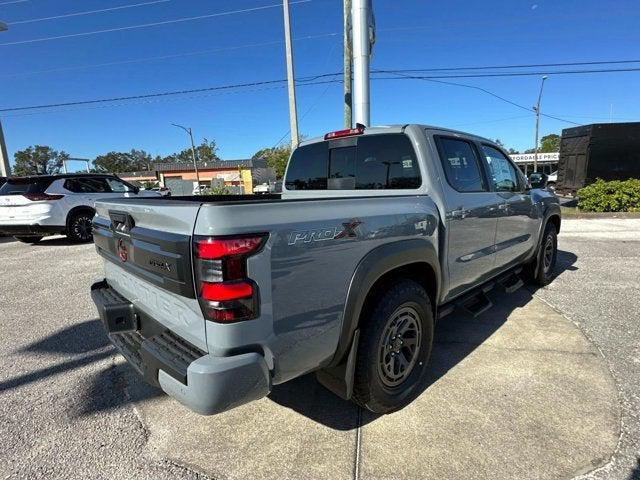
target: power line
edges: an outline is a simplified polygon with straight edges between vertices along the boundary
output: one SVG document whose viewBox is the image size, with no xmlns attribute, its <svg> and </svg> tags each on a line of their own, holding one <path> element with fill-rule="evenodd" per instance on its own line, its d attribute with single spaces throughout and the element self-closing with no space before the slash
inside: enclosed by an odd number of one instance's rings
<svg viewBox="0 0 640 480">
<path fill-rule="evenodd" d="M 613 60 L 611 61 L 594 61 L 574 62 L 552 63 L 530 64 L 520 64 L 506 65 L 490 66 L 446 67 L 422 69 L 403 69 L 402 72 L 408 73 L 450 71 L 475 70 L 492 70 L 516 68 L 533 68 L 548 67 L 571 66 L 599 65 L 614 64 L 621 64 L 640 63 L 640 60 Z M 400 70 L 388 70 L 390 72 L 396 72 Z M 387 72 L 387 70 L 379 70 L 381 72 Z"/>
<path fill-rule="evenodd" d="M 169 91 L 154 93 L 107 98 L 79 101 L 7 108 L 0 109 L 0 113 L 47 109 L 52 108 L 106 103 L 181 95 L 260 86 L 281 84 L 286 83 L 285 79 L 263 81 L 184 90 Z M 473 89 L 480 91 L 502 101 L 529 112 L 534 110 L 478 86 L 446 81 L 433 77 L 402 74 L 400 70 L 396 71 L 386 70 L 395 77 L 374 77 L 373 80 L 418 80 Z M 296 81 L 300 85 L 316 85 L 334 83 L 341 83 L 341 79 L 330 78 L 342 75 L 341 71 L 300 78 Z M 541 113 L 542 116 L 576 125 L 581 124 L 552 115 Z"/>
<path fill-rule="evenodd" d="M 144 28 L 204 19 L 243 13 L 247 13 L 275 8 L 281 8 L 281 4 L 272 4 L 263 6 L 249 8 L 231 11 L 221 12 L 210 14 L 191 17 L 187 17 L 176 19 L 143 24 L 84 32 L 63 35 L 10 42 L 1 43 L 0 46 L 6 46 L 35 43 L 62 39 L 86 36 Z M 292 5 L 313 2 L 313 0 L 296 0 L 289 3 Z"/>
<path fill-rule="evenodd" d="M 534 112 L 533 108 L 529 108 L 494 93 L 486 89 L 477 86 L 453 82 L 449 82 L 426 77 L 404 75 L 400 73 L 394 73 L 402 78 L 421 80 L 467 88 L 474 89 L 482 92 L 516 107 L 530 112 Z M 575 122 L 546 114 L 541 113 L 541 115 L 550 118 L 576 125 L 581 125 Z"/>
<path fill-rule="evenodd" d="M 12 22 L 8 22 L 7 25 L 13 26 L 13 25 L 33 23 L 37 22 L 80 16 L 114 11 L 119 10 L 139 7 L 162 3 L 166 3 L 172 0 L 155 0 L 142 3 L 119 6 L 96 10 L 80 12 L 40 18 L 18 21 Z"/>
<path fill-rule="evenodd" d="M 504 77 L 532 76 L 549 75 L 562 75 L 577 74 L 600 73 L 633 72 L 640 71 L 640 67 L 634 67 L 630 68 L 608 69 L 592 69 L 549 71 L 521 72 L 493 73 L 467 74 L 449 74 L 422 76 L 412 75 L 411 78 L 418 79 L 446 79 L 450 78 L 454 79 L 465 78 L 481 78 Z M 406 70 L 372 70 L 372 73 L 384 73 L 397 74 L 406 72 Z"/>
<path fill-rule="evenodd" d="M 100 67 L 114 66 L 132 64 L 150 61 L 170 59 L 191 56 L 204 55 L 213 53 L 237 50 L 242 49 L 276 45 L 283 44 L 283 40 L 275 40 L 273 41 L 265 42 L 202 50 L 151 57 L 145 57 L 134 59 L 94 64 L 56 68 L 29 72 L 0 74 L 0 78 L 15 77 L 42 74 L 48 74 L 58 72 L 79 70 Z M 313 35 L 308 35 L 294 38 L 294 41 L 299 41 L 338 36 L 343 34 L 339 32 Z"/>
</svg>

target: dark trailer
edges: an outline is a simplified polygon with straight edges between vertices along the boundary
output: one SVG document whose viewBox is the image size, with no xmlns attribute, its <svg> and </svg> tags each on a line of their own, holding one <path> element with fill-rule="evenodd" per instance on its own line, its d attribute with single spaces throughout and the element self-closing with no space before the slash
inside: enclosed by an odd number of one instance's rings
<svg viewBox="0 0 640 480">
<path fill-rule="evenodd" d="M 599 178 L 606 180 L 625 180 L 631 178 L 640 178 L 640 122 L 632 123 L 617 123 L 593 124 L 564 129 L 562 133 L 559 158 L 557 191 L 564 193 L 575 193 L 581 188 L 594 182 Z"/>
</svg>

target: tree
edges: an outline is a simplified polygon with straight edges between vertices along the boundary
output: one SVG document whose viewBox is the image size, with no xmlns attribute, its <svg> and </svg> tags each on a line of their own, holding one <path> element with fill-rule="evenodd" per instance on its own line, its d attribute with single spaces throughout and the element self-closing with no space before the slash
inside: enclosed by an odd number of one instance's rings
<svg viewBox="0 0 640 480">
<path fill-rule="evenodd" d="M 517 150 L 513 148 L 509 148 L 508 151 L 509 154 L 511 155 L 515 154 L 519 154 L 519 150 L 518 152 Z"/>
<path fill-rule="evenodd" d="M 556 134 L 549 134 L 542 137 L 540 141 L 540 147 L 539 152 L 546 153 L 555 152 L 559 152 L 560 148 L 560 143 L 561 137 Z"/>
<path fill-rule="evenodd" d="M 205 137 L 200 144 L 195 147 L 197 161 L 204 162 L 210 162 L 220 160 L 217 154 L 218 148 L 215 140 L 208 141 Z M 189 147 L 177 153 L 164 157 L 161 161 L 168 162 L 193 162 L 191 147 Z"/>
<path fill-rule="evenodd" d="M 285 146 L 264 148 L 255 153 L 252 158 L 254 159 L 265 158 L 268 166 L 274 170 L 277 179 L 282 179 L 284 175 L 287 163 L 291 154 L 291 149 L 289 145 Z"/>
<path fill-rule="evenodd" d="M 69 155 L 63 151 L 57 151 L 48 146 L 34 145 L 36 146 L 30 146 L 24 150 L 18 151 L 14 153 L 15 165 L 13 171 L 15 175 L 47 175 L 59 173 L 63 166 L 63 161 L 68 159 Z"/>
<path fill-rule="evenodd" d="M 505 147 L 504 143 L 499 139 L 497 139 L 499 138 L 495 139 L 495 143 L 501 147 Z"/>
<path fill-rule="evenodd" d="M 97 171 L 115 173 L 150 170 L 153 160 L 152 156 L 143 150 L 132 149 L 130 152 L 117 152 L 113 151 L 103 155 L 98 156 L 94 161 L 94 166 Z"/>
</svg>

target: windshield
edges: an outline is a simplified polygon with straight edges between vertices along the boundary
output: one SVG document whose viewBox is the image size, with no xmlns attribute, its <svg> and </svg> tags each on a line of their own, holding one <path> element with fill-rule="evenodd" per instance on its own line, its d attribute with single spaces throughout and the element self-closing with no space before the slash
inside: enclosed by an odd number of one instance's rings
<svg viewBox="0 0 640 480">
<path fill-rule="evenodd" d="M 9 178 L 5 184 L 0 187 L 0 195 L 21 195 L 27 193 L 44 193 L 47 188 L 49 187 L 53 180 L 50 178 L 42 177 L 44 178 Z"/>
</svg>

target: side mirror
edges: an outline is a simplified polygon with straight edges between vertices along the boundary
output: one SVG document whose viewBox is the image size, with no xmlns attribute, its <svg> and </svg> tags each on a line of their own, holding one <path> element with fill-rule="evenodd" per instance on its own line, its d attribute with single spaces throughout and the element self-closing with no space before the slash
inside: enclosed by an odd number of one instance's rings
<svg viewBox="0 0 640 480">
<path fill-rule="evenodd" d="M 548 179 L 547 175 L 543 173 L 532 173 L 529 178 L 529 182 L 532 189 L 542 189 L 546 187 Z"/>
<path fill-rule="evenodd" d="M 136 186 L 134 186 L 133 189 L 133 193 L 137 195 L 138 193 L 139 195 L 140 189 L 140 188 Z"/>
</svg>

